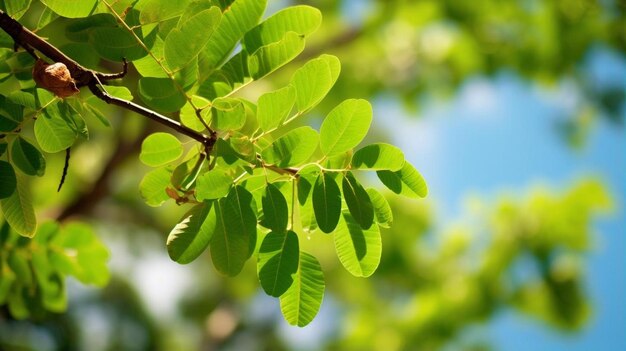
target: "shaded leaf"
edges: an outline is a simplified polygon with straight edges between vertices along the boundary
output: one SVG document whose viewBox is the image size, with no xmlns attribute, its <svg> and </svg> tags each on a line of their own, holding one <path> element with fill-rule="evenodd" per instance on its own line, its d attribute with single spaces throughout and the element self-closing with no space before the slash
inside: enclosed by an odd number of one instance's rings
<svg viewBox="0 0 626 351">
<path fill-rule="evenodd" d="M 331 233 L 337 225 L 341 212 L 341 194 L 336 182 L 329 173 L 321 173 L 316 180 L 313 190 L 312 198 L 315 217 L 319 227 L 324 233 Z"/>
<path fill-rule="evenodd" d="M 37 176 L 44 176 L 46 164 L 44 157 L 38 149 L 19 135 L 11 144 L 11 160 L 14 165 L 26 175 Z"/>
<path fill-rule="evenodd" d="M 251 255 L 254 248 L 254 241 L 256 238 L 256 218 L 252 196 L 246 189 L 241 186 L 236 186 L 231 189 L 227 197 L 220 199 L 214 204 L 217 218 L 217 224 L 216 229 L 210 244 L 211 256 L 215 267 L 220 273 L 231 276 L 237 275 L 242 269 L 245 262 Z"/>
<path fill-rule="evenodd" d="M 283 295 L 292 284 L 294 279 L 292 275 L 297 273 L 300 253 L 297 233 L 291 231 L 273 231 L 266 235 L 260 247 L 258 258 L 257 269 L 259 280 L 264 291 L 269 295 L 275 297 Z"/>
<path fill-rule="evenodd" d="M 287 228 L 289 215 L 288 214 L 288 205 L 281 191 L 273 184 L 269 183 L 266 187 L 262 197 L 263 219 L 261 225 L 276 232 L 284 232 Z"/>
<path fill-rule="evenodd" d="M 17 186 L 11 195 L 6 198 L 0 199 L 0 205 L 5 219 L 14 231 L 23 236 L 33 237 L 36 230 L 37 223 L 30 193 L 30 188 L 23 177 L 19 175 L 16 175 L 16 180 Z"/>
<path fill-rule="evenodd" d="M 248 56 L 247 66 L 250 77 L 257 80 L 267 75 L 281 67 L 295 58 L 298 54 L 302 52 L 304 48 L 304 38 L 294 32 L 287 32 L 281 40 L 263 46 Z"/>
<path fill-rule="evenodd" d="M 175 112 L 182 108 L 186 101 L 185 95 L 177 89 L 174 82 L 170 79 L 162 78 L 144 77 L 139 80 L 139 93 L 142 100 L 150 107 L 165 113 Z"/>
<path fill-rule="evenodd" d="M 16 188 L 17 184 L 16 175 L 12 165 L 5 161 L 0 160 L 0 199 L 4 199 L 10 197 L 14 192 Z"/>
<path fill-rule="evenodd" d="M 362 228 L 366 229 L 372 226 L 374 219 L 374 209 L 368 194 L 361 184 L 356 179 L 351 172 L 346 172 L 342 181 L 342 185 L 343 195 L 351 215 L 354 219 Z"/>
</svg>

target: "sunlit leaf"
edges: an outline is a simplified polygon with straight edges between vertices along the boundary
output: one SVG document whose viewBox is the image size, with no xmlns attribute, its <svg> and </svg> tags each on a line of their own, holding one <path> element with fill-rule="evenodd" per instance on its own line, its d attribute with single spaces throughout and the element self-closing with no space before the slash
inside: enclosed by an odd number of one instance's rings
<svg viewBox="0 0 626 351">
<path fill-rule="evenodd" d="M 196 185 L 196 199 L 200 201 L 208 199 L 215 199 L 223 197 L 228 194 L 233 182 L 232 177 L 228 176 L 225 172 L 219 169 L 214 169 L 210 171 L 200 175 L 197 180 Z"/>
<path fill-rule="evenodd" d="M 207 10 L 201 11 L 183 23 L 179 24 L 179 27 L 171 30 L 165 39 L 164 48 L 164 54 L 168 66 L 173 72 L 187 65 L 191 60 L 197 56 L 208 42 L 219 23 L 222 15 L 219 8 L 215 6 Z"/>
<path fill-rule="evenodd" d="M 372 188 L 369 188 L 366 190 L 370 198 L 374 208 L 375 218 L 376 222 L 380 226 L 386 228 L 390 228 L 393 222 L 393 214 L 390 206 L 386 199 L 377 190 Z"/>
<path fill-rule="evenodd" d="M 342 185 L 343 195 L 351 215 L 354 219 L 362 228 L 366 229 L 372 226 L 374 219 L 374 209 L 368 194 L 361 184 L 356 179 L 351 172 L 346 172 L 343 178 Z"/>
<path fill-rule="evenodd" d="M 319 143 L 319 136 L 317 132 L 308 126 L 304 126 L 295 129 L 282 136 L 273 142 L 271 146 L 262 151 L 262 156 L 265 162 L 271 164 L 275 164 L 280 167 L 297 166 L 307 161 L 314 153 Z"/>
<path fill-rule="evenodd" d="M 310 6 L 292 6 L 277 12 L 255 27 L 246 33 L 243 40 L 243 46 L 248 53 L 253 53 L 261 47 L 281 40 L 288 32 L 292 32 L 298 36 L 305 37 L 312 33 L 320 26 L 322 16 L 320 11 Z"/>
<path fill-rule="evenodd" d="M 294 279 L 293 274 L 297 273 L 300 253 L 297 233 L 291 231 L 273 231 L 266 235 L 260 247 L 258 258 L 257 269 L 259 280 L 263 289 L 268 295 L 276 297 L 283 295 L 292 284 Z"/>
<path fill-rule="evenodd" d="M 35 136 L 38 143 L 42 150 L 49 153 L 55 153 L 66 149 L 73 144 L 77 137 L 77 133 L 73 127 L 68 123 L 67 119 L 70 114 L 69 108 L 63 104 L 53 104 L 44 109 L 35 122 L 34 127 Z"/>
<path fill-rule="evenodd" d="M 303 327 L 310 323 L 317 314 L 322 303 L 325 287 L 324 276 L 320 264 L 314 257 L 307 253 L 301 251 L 299 259 L 298 270 L 294 276 L 294 280 L 289 288 L 280 298 L 280 304 L 282 313 L 289 324 Z"/>
<path fill-rule="evenodd" d="M 170 184 L 170 180 L 172 172 L 171 169 L 163 167 L 151 171 L 145 174 L 139 185 L 140 193 L 146 204 L 150 206 L 157 207 L 161 205 L 170 198 L 169 197 L 165 190 Z"/>
<path fill-rule="evenodd" d="M 419 172 L 407 161 L 400 170 L 394 172 L 390 171 L 378 171 L 377 174 L 382 183 L 388 188 L 395 193 L 410 197 L 425 197 L 428 193 L 427 184 Z"/>
<path fill-rule="evenodd" d="M 277 127 L 282 123 L 292 110 L 295 102 L 295 91 L 291 85 L 278 90 L 261 95 L 258 100 L 257 117 L 260 128 L 264 131 L 268 131 Z"/>
<path fill-rule="evenodd" d="M 377 225 L 373 225 L 367 229 L 363 229 L 352 217 L 349 213 L 344 213 L 340 222 L 334 234 L 334 241 L 337 254 L 343 266 L 353 275 L 359 277 L 367 277 L 374 273 L 380 262 L 382 251 L 382 243 L 379 229 Z"/>
<path fill-rule="evenodd" d="M 183 217 L 179 223 L 175 226 L 168 236 L 167 241 L 168 252 L 171 259 L 179 263 L 184 264 L 189 263 L 196 259 L 207 247 L 216 229 L 217 220 L 216 213 L 212 202 L 205 202 L 195 206 L 188 212 Z"/>
<path fill-rule="evenodd" d="M 358 99 L 352 99 L 344 101 L 332 110 L 325 119 L 320 130 L 320 147 L 323 153 L 328 156 L 334 156 L 345 152 L 355 147 L 362 141 L 370 127 L 372 116 L 372 107 L 366 100 Z"/>
<path fill-rule="evenodd" d="M 287 229 L 288 219 L 288 206 L 284 196 L 278 188 L 273 184 L 269 183 L 266 187 L 262 197 L 263 219 L 261 225 L 276 232 L 283 232 Z"/>
<path fill-rule="evenodd" d="M 249 74 L 253 79 L 257 80 L 267 75 L 281 67 L 290 61 L 303 51 L 304 47 L 304 40 L 301 36 L 294 32 L 287 32 L 281 40 L 271 43 L 261 47 L 252 53 L 248 57 L 247 65 Z"/>
<path fill-rule="evenodd" d="M 355 152 L 352 159 L 352 166 L 354 169 L 369 170 L 387 170 L 396 171 L 401 169 L 405 162 L 404 155 L 400 149 L 391 145 L 383 143 L 376 143 L 364 147 Z"/>
<path fill-rule="evenodd" d="M 221 20 L 214 34 L 210 38 L 208 43 L 203 50 L 206 54 L 205 60 L 210 68 L 216 67 L 227 58 L 228 54 L 234 49 L 238 41 L 242 38 L 245 33 L 258 23 L 264 11 L 266 4 L 266 0 L 236 0 L 223 15 Z"/>
<path fill-rule="evenodd" d="M 334 85 L 339 75 L 341 68 L 339 60 L 337 57 L 330 55 L 321 55 L 321 56 L 308 62 L 297 70 L 294 74 L 291 80 L 291 84 L 296 90 L 296 106 L 298 110 L 303 113 L 315 107 L 326 95 Z"/>
<path fill-rule="evenodd" d="M 97 4 L 97 0 L 41 0 L 44 4 L 56 13 L 61 16 L 69 18 L 76 18 L 85 17 L 92 13 L 95 9 Z"/>
<path fill-rule="evenodd" d="M 158 167 L 169 163 L 179 158 L 183 153 L 183 147 L 179 140 L 171 134 L 162 132 L 154 133 L 145 138 L 142 144 L 139 159 L 145 164 L 152 167 Z"/>
<path fill-rule="evenodd" d="M 312 197 L 315 216 L 320 230 L 326 233 L 330 233 L 336 228 L 341 212 L 341 194 L 338 186 L 330 173 L 321 173 L 318 177 L 314 185 Z"/>
<path fill-rule="evenodd" d="M 245 108 L 243 104 L 240 100 L 232 98 L 218 98 L 213 101 L 213 108 L 212 113 L 211 126 L 220 131 L 233 130 L 238 130 L 242 128 L 246 121 L 246 117 Z"/>
<path fill-rule="evenodd" d="M 23 14 L 27 11 L 31 4 L 31 0 L 12 0 L 4 2 L 6 8 L 7 14 L 16 20 L 21 18 Z"/>
</svg>

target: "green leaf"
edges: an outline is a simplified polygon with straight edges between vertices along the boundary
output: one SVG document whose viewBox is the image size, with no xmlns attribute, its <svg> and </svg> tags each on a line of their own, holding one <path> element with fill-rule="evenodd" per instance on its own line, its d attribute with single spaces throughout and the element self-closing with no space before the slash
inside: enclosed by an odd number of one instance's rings
<svg viewBox="0 0 626 351">
<path fill-rule="evenodd" d="M 10 0 L 4 2 L 6 7 L 7 14 L 16 20 L 20 19 L 30 6 L 32 0 Z"/>
<path fill-rule="evenodd" d="M 97 3 L 97 0 L 41 0 L 46 6 L 59 15 L 63 17 L 72 18 L 77 18 L 86 17 L 91 14 L 96 7 Z"/>
<path fill-rule="evenodd" d="M 171 259 L 179 263 L 184 264 L 190 263 L 194 260 L 207 248 L 216 229 L 217 220 L 216 217 L 216 211 L 213 207 L 212 202 L 206 202 L 197 205 L 184 215 L 182 219 L 169 234 L 167 240 L 168 253 Z"/>
<path fill-rule="evenodd" d="M 117 26 L 116 18 L 112 15 L 107 13 L 100 13 L 84 18 L 76 19 L 68 21 L 68 24 L 65 28 L 65 35 L 67 39 L 76 42 L 85 42 L 89 41 L 91 29 L 101 27 L 108 27 L 112 28 Z"/>
<path fill-rule="evenodd" d="M 409 162 L 405 162 L 404 166 L 399 170 L 394 172 L 390 171 L 378 171 L 377 174 L 382 183 L 388 188 L 395 193 L 410 197 L 419 197 L 424 198 L 428 193 L 427 184 L 421 175 Z"/>
<path fill-rule="evenodd" d="M 236 186 L 231 189 L 227 197 L 218 200 L 215 204 L 215 209 L 217 217 L 217 226 L 210 245 L 211 256 L 215 267 L 220 273 L 231 276 L 237 275 L 242 269 L 245 262 L 251 255 L 254 248 L 254 241 L 256 238 L 256 217 L 254 207 L 254 201 L 252 196 L 246 189 L 241 186 Z"/>
<path fill-rule="evenodd" d="M 308 126 L 304 126 L 292 130 L 272 143 L 271 146 L 262 151 L 262 157 L 265 162 L 271 164 L 275 164 L 279 167 L 297 166 L 309 160 L 318 147 L 319 141 L 319 137 L 316 131 Z"/>
<path fill-rule="evenodd" d="M 372 226 L 374 219 L 374 208 L 368 194 L 361 184 L 356 179 L 351 172 L 346 172 L 343 178 L 342 185 L 343 195 L 351 215 L 358 224 L 364 229 L 370 228 Z"/>
<path fill-rule="evenodd" d="M 276 186 L 270 183 L 266 187 L 262 197 L 263 216 L 263 220 L 261 221 L 261 225 L 276 232 L 283 232 L 287 229 L 288 219 L 288 206 L 284 196 Z"/>
<path fill-rule="evenodd" d="M 30 193 L 30 188 L 23 177 L 19 175 L 16 175 L 17 185 L 14 192 L 7 198 L 0 199 L 0 204 L 5 219 L 14 231 L 23 236 L 30 237 L 34 236 L 37 226 L 35 214 Z"/>
<path fill-rule="evenodd" d="M 210 68 L 215 68 L 228 57 L 229 53 L 234 49 L 237 43 L 243 36 L 248 31 L 259 22 L 262 16 L 266 6 L 266 0 L 236 0 L 223 15 L 214 35 L 210 37 L 209 41 L 204 50 L 205 54 L 205 60 Z"/>
<path fill-rule="evenodd" d="M 304 38 L 294 32 L 287 32 L 281 40 L 271 43 L 261 47 L 249 56 L 247 65 L 249 74 L 253 79 L 257 80 L 271 73 L 292 60 L 300 53 L 304 50 Z"/>
<path fill-rule="evenodd" d="M 11 160 L 15 166 L 25 174 L 33 176 L 44 176 L 46 163 L 43 156 L 38 149 L 19 135 L 11 144 Z"/>
<path fill-rule="evenodd" d="M 141 99 L 150 107 L 165 113 L 175 112 L 181 109 L 186 101 L 185 95 L 179 91 L 171 79 L 162 78 L 144 77 L 139 80 L 139 91 Z"/>
<path fill-rule="evenodd" d="M 139 44 L 133 35 L 123 28 L 115 27 L 97 27 L 90 31 L 89 42 L 100 56 L 107 60 L 120 62 L 125 58 L 129 61 L 133 61 L 142 58 L 148 54 L 146 50 Z"/>
<path fill-rule="evenodd" d="M 298 270 L 294 276 L 294 280 L 289 288 L 280 298 L 281 311 L 286 320 L 289 324 L 304 327 L 312 321 L 318 312 L 322 302 L 325 288 L 324 277 L 319 263 L 314 257 L 307 253 L 301 251 L 299 261 Z"/>
<path fill-rule="evenodd" d="M 18 127 L 23 120 L 23 107 L 19 105 L 14 103 L 10 100 L 0 94 L 0 132 L 9 132 L 13 131 L 18 128 Z"/>
<path fill-rule="evenodd" d="M 261 95 L 258 100 L 257 115 L 257 119 L 261 130 L 266 131 L 272 130 L 282 124 L 291 111 L 294 105 L 296 96 L 295 91 L 292 86 L 286 86 L 286 87 Z"/>
<path fill-rule="evenodd" d="M 154 207 L 160 206 L 169 199 L 169 197 L 165 190 L 170 184 L 170 180 L 172 173 L 171 168 L 163 167 L 150 171 L 144 176 L 139 185 L 140 193 L 147 205 Z"/>
<path fill-rule="evenodd" d="M 0 156 L 2 156 L 6 151 L 8 147 L 8 144 L 6 142 L 2 141 L 0 141 Z"/>
<path fill-rule="evenodd" d="M 244 104 L 240 100 L 233 98 L 218 98 L 213 101 L 213 104 L 211 126 L 220 131 L 237 130 L 241 129 L 244 125 L 246 121 L 246 116 Z"/>
<path fill-rule="evenodd" d="M 315 183 L 312 196 L 313 204 L 316 220 L 321 230 L 326 233 L 330 233 L 336 228 L 341 212 L 341 194 L 338 185 L 329 173 L 321 173 L 318 177 Z"/>
<path fill-rule="evenodd" d="M 193 59 L 199 54 L 208 42 L 218 25 L 222 15 L 219 7 L 214 6 L 207 10 L 201 11 L 186 21 L 170 31 L 165 40 L 164 47 L 164 54 L 168 66 L 172 71 L 176 71 L 187 65 Z"/>
<path fill-rule="evenodd" d="M 166 1 L 158 0 L 143 0 L 135 7 L 140 11 L 139 20 L 141 24 L 147 24 L 163 22 L 164 21 L 175 18 L 181 15 L 189 2 L 189 0 Z"/>
<path fill-rule="evenodd" d="M 190 102 L 186 102 L 180 111 L 180 117 L 181 123 L 190 128 L 196 131 L 200 132 L 206 129 L 203 123 L 199 119 L 194 108 L 194 107 L 202 110 L 201 115 L 207 124 L 210 118 L 206 118 L 206 114 L 210 113 L 210 108 L 207 108 L 211 105 L 210 101 L 200 96 L 194 95 L 191 98 L 193 103 L 193 107 Z"/>
<path fill-rule="evenodd" d="M 309 61 L 295 72 L 291 80 L 291 84 L 296 90 L 297 97 L 296 102 L 297 109 L 302 113 L 306 112 L 316 106 L 326 95 L 334 85 L 339 75 L 341 68 L 339 59 L 331 55 L 321 55 L 320 57 Z"/>
<path fill-rule="evenodd" d="M 43 151 L 50 153 L 55 153 L 66 149 L 72 146 L 78 135 L 75 126 L 70 125 L 67 119 L 71 114 L 69 107 L 65 104 L 54 104 L 48 106 L 38 117 L 34 125 L 34 131 L 37 142 Z"/>
<path fill-rule="evenodd" d="M 376 190 L 372 188 L 368 188 L 367 192 L 373 205 L 374 209 L 376 223 L 380 226 L 386 228 L 390 228 L 393 222 L 393 213 L 386 199 Z"/>
<path fill-rule="evenodd" d="M 196 191 L 195 195 L 197 200 L 202 201 L 208 199 L 215 199 L 223 197 L 228 194 L 233 183 L 233 179 L 220 169 L 214 169 L 199 176 L 196 183 Z"/>
<path fill-rule="evenodd" d="M 309 6 L 293 6 L 282 10 L 269 17 L 265 21 L 253 28 L 245 34 L 243 41 L 243 46 L 248 53 L 253 53 L 263 46 L 280 41 L 289 32 L 294 32 L 297 36 L 306 37 L 315 31 L 321 25 L 322 16 L 319 10 Z"/>
<path fill-rule="evenodd" d="M 294 279 L 293 276 L 298 270 L 299 256 L 300 255 L 298 237 L 296 233 L 292 231 L 273 231 L 265 236 L 259 250 L 257 268 L 259 280 L 264 291 L 269 295 L 274 297 L 278 297 L 284 294 L 292 284 Z"/>
<path fill-rule="evenodd" d="M 150 135 L 143 141 L 139 158 L 145 164 L 152 167 L 158 167 L 174 161 L 183 155 L 183 147 L 179 140 L 171 134 L 162 132 L 158 132 Z"/>
<path fill-rule="evenodd" d="M 320 146 L 323 153 L 328 156 L 334 156 L 345 152 L 355 147 L 363 140 L 369 129 L 372 119 L 372 107 L 366 100 L 358 99 L 351 99 L 344 101 L 332 110 L 328 115 L 322 124 L 320 131 Z"/>
<path fill-rule="evenodd" d="M 391 145 L 383 143 L 376 143 L 363 147 L 354 153 L 351 164 L 353 169 L 370 170 L 387 170 L 396 171 L 401 169 L 405 162 L 404 155 L 400 149 Z"/>
<path fill-rule="evenodd" d="M 298 179 L 297 190 L 299 206 L 299 216 L 302 228 L 306 232 L 312 232 L 318 228 L 317 222 L 315 216 L 312 198 L 312 189 L 316 178 L 301 174 L 301 175 Z"/>
<path fill-rule="evenodd" d="M 91 284 L 102 287 L 107 283 L 110 277 L 110 273 L 106 265 L 109 255 L 107 248 L 97 237 L 90 225 L 78 222 L 70 222 L 62 228 L 58 235 L 53 238 L 50 245 L 59 246 L 64 249 L 51 252 L 50 260 L 61 272 L 75 276 L 78 280 L 85 284 Z"/>
<path fill-rule="evenodd" d="M 373 225 L 368 229 L 363 229 L 348 213 L 344 213 L 343 218 L 334 234 L 334 241 L 337 254 L 342 264 L 348 272 L 357 277 L 367 277 L 374 273 L 380 262 L 382 251 L 382 243 L 379 229 L 377 225 Z"/>
<path fill-rule="evenodd" d="M 4 199 L 10 197 L 14 192 L 16 188 L 17 184 L 16 175 L 12 165 L 5 161 L 0 160 L 0 199 Z"/>
</svg>

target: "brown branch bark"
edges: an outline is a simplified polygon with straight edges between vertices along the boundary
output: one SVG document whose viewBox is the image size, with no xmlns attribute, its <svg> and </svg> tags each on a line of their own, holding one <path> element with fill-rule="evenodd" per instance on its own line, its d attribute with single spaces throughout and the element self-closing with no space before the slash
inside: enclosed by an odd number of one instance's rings
<svg viewBox="0 0 626 351">
<path fill-rule="evenodd" d="M 218 135 L 213 131 L 209 129 L 210 135 L 205 135 L 185 126 L 178 122 L 149 109 L 126 100 L 120 99 L 107 94 L 98 86 L 104 82 L 124 77 L 127 71 L 127 64 L 125 61 L 123 71 L 119 73 L 109 74 L 85 68 L 77 62 L 66 55 L 57 48 L 23 26 L 0 9 L 0 28 L 12 37 L 16 44 L 23 47 L 30 53 L 36 57 L 33 49 L 38 51 L 50 59 L 55 62 L 60 62 L 66 65 L 78 88 L 87 86 L 94 95 L 109 104 L 113 104 L 137 113 L 191 138 L 203 144 L 207 153 L 210 153 Z"/>
</svg>

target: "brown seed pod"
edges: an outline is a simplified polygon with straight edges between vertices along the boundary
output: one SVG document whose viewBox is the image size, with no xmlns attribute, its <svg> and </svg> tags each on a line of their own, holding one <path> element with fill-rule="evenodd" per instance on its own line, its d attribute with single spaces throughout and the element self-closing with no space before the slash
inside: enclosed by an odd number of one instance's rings
<svg viewBox="0 0 626 351">
<path fill-rule="evenodd" d="M 47 63 L 41 59 L 38 59 L 33 68 L 33 78 L 37 84 L 39 86 L 53 93 L 60 98 L 65 98 L 76 94 L 80 91 L 76 86 L 75 82 L 65 64 L 59 62 L 52 64 Z"/>
</svg>

